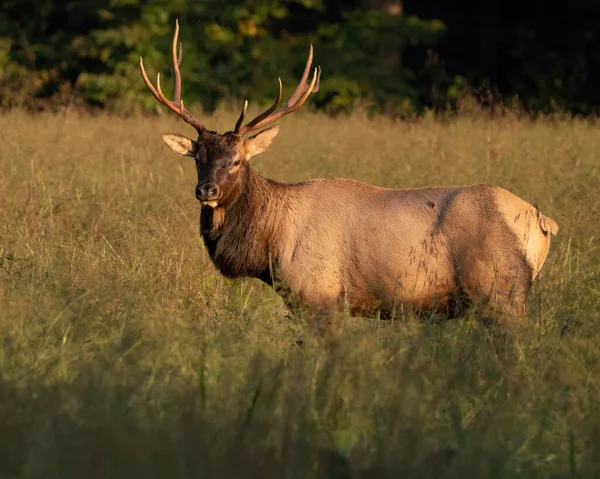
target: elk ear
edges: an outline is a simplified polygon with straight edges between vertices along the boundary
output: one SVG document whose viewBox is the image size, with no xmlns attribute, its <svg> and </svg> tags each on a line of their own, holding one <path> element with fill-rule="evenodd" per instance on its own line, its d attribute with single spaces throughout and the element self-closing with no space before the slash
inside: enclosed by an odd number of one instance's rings
<svg viewBox="0 0 600 479">
<path fill-rule="evenodd" d="M 194 157 L 197 155 L 199 148 L 198 142 L 190 139 L 182 135 L 176 134 L 163 134 L 162 138 L 172 151 L 182 156 L 187 156 Z"/>
<path fill-rule="evenodd" d="M 249 158 L 256 155 L 266 151 L 273 141 L 277 135 L 279 131 L 279 126 L 275 126 L 262 131 L 246 140 L 246 149 L 248 157 Z"/>
</svg>

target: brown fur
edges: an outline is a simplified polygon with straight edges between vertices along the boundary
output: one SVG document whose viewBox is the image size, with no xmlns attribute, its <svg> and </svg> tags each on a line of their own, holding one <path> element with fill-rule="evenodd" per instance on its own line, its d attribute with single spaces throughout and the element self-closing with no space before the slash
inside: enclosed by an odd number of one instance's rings
<svg viewBox="0 0 600 479">
<path fill-rule="evenodd" d="M 345 303 L 353 314 L 369 314 L 379 309 L 389 313 L 401 307 L 417 310 L 444 310 L 451 314 L 459 314 L 465 304 L 480 301 L 510 314 L 521 315 L 525 312 L 525 300 L 532 281 L 544 262 L 550 243 L 548 232 L 557 233 L 556 223 L 535 210 L 532 206 L 503 189 L 485 185 L 443 188 L 385 189 L 346 179 L 315 180 L 291 185 L 283 184 L 260 177 L 245 163 L 240 183 L 242 187 L 236 199 L 224 208 L 224 222 L 213 232 L 215 211 L 202 207 L 201 231 L 212 261 L 223 274 L 230 277 L 256 277 L 274 286 L 290 306 L 306 305 L 315 311 Z"/>
</svg>

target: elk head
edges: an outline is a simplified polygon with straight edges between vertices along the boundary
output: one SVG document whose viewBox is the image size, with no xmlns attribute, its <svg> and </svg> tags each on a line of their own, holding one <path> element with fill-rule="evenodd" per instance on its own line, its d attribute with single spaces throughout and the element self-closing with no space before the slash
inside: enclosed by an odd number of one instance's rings
<svg viewBox="0 0 600 479">
<path fill-rule="evenodd" d="M 268 126 L 288 114 L 300 108 L 310 94 L 318 91 L 321 71 L 319 67 L 315 68 L 310 83 L 306 84 L 312 63 L 313 53 L 312 44 L 302 77 L 295 91 L 283 107 L 277 110 L 282 98 L 282 86 L 280 78 L 278 95 L 272 106 L 248 123 L 243 124 L 248 104 L 247 100 L 233 130 L 221 134 L 209 130 L 185 108 L 181 95 L 181 76 L 179 68 L 182 60 L 182 48 L 181 43 L 177 54 L 179 25 L 177 20 L 172 45 L 172 64 L 174 79 L 173 100 L 167 99 L 160 87 L 160 73 L 157 77 L 156 88 L 150 81 L 145 71 L 142 58 L 140 56 L 140 68 L 143 79 L 147 87 L 158 102 L 164 105 L 196 129 L 198 136 L 196 140 L 177 134 L 165 134 L 161 136 L 171 150 L 180 155 L 195 158 L 198 175 L 198 181 L 195 191 L 196 198 L 204 205 L 219 210 L 234 202 L 242 189 L 245 177 L 244 173 L 248 168 L 248 160 L 253 156 L 263 152 L 268 148 L 278 133 L 279 127 L 275 126 L 264 130 L 247 139 L 243 138 L 248 133 Z"/>
</svg>

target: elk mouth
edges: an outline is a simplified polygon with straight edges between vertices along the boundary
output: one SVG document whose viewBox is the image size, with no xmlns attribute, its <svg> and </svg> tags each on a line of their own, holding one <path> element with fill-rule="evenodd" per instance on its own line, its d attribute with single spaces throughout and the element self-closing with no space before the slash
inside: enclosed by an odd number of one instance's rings
<svg viewBox="0 0 600 479">
<path fill-rule="evenodd" d="M 219 205 L 218 200 L 200 200 L 201 205 L 204 206 L 208 206 L 214 209 L 218 207 Z"/>
</svg>

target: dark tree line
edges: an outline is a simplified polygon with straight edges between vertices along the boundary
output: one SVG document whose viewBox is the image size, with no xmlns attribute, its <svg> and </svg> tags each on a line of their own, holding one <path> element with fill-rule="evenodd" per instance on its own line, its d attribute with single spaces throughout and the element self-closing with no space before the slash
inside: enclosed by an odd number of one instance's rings
<svg viewBox="0 0 600 479">
<path fill-rule="evenodd" d="M 2 0 L 0 7 L 0 106 L 51 107 L 71 102 L 123 111 L 155 107 L 140 80 L 137 64 L 138 55 L 143 55 L 150 72 L 168 74 L 168 51 L 175 18 L 179 18 L 185 54 L 182 66 L 186 101 L 201 102 L 206 109 L 213 109 L 221 100 L 247 98 L 256 102 L 267 102 L 275 95 L 277 75 L 291 89 L 305 60 L 309 42 L 315 45 L 316 61 L 323 66 L 322 88 L 314 104 L 333 113 L 351 109 L 358 102 L 374 111 L 400 115 L 427 107 L 444 108 L 454 105 L 460 96 L 473 92 L 485 101 L 518 97 L 522 105 L 537 112 L 559 108 L 579 113 L 594 113 L 600 105 L 600 30 L 596 25 L 600 15 L 600 3 L 593 0 L 574 0 L 560 8 L 540 1 L 520 2 L 513 0 L 473 1 L 405 0 L 205 0 Z"/>
<path fill-rule="evenodd" d="M 485 2 L 470 0 L 446 2 L 435 0 L 417 0 L 406 3 L 406 15 L 432 15 L 443 20 L 447 28 L 446 37 L 437 45 L 439 58 L 443 59 L 446 74 L 450 77 L 460 75 L 473 87 L 487 87 L 505 96 L 518 96 L 523 104 L 535 110 L 543 110 L 556 107 L 579 113 L 597 112 L 600 102 L 600 2 L 593 0 L 576 0 L 560 3 L 540 1 L 492 0 Z"/>
</svg>

